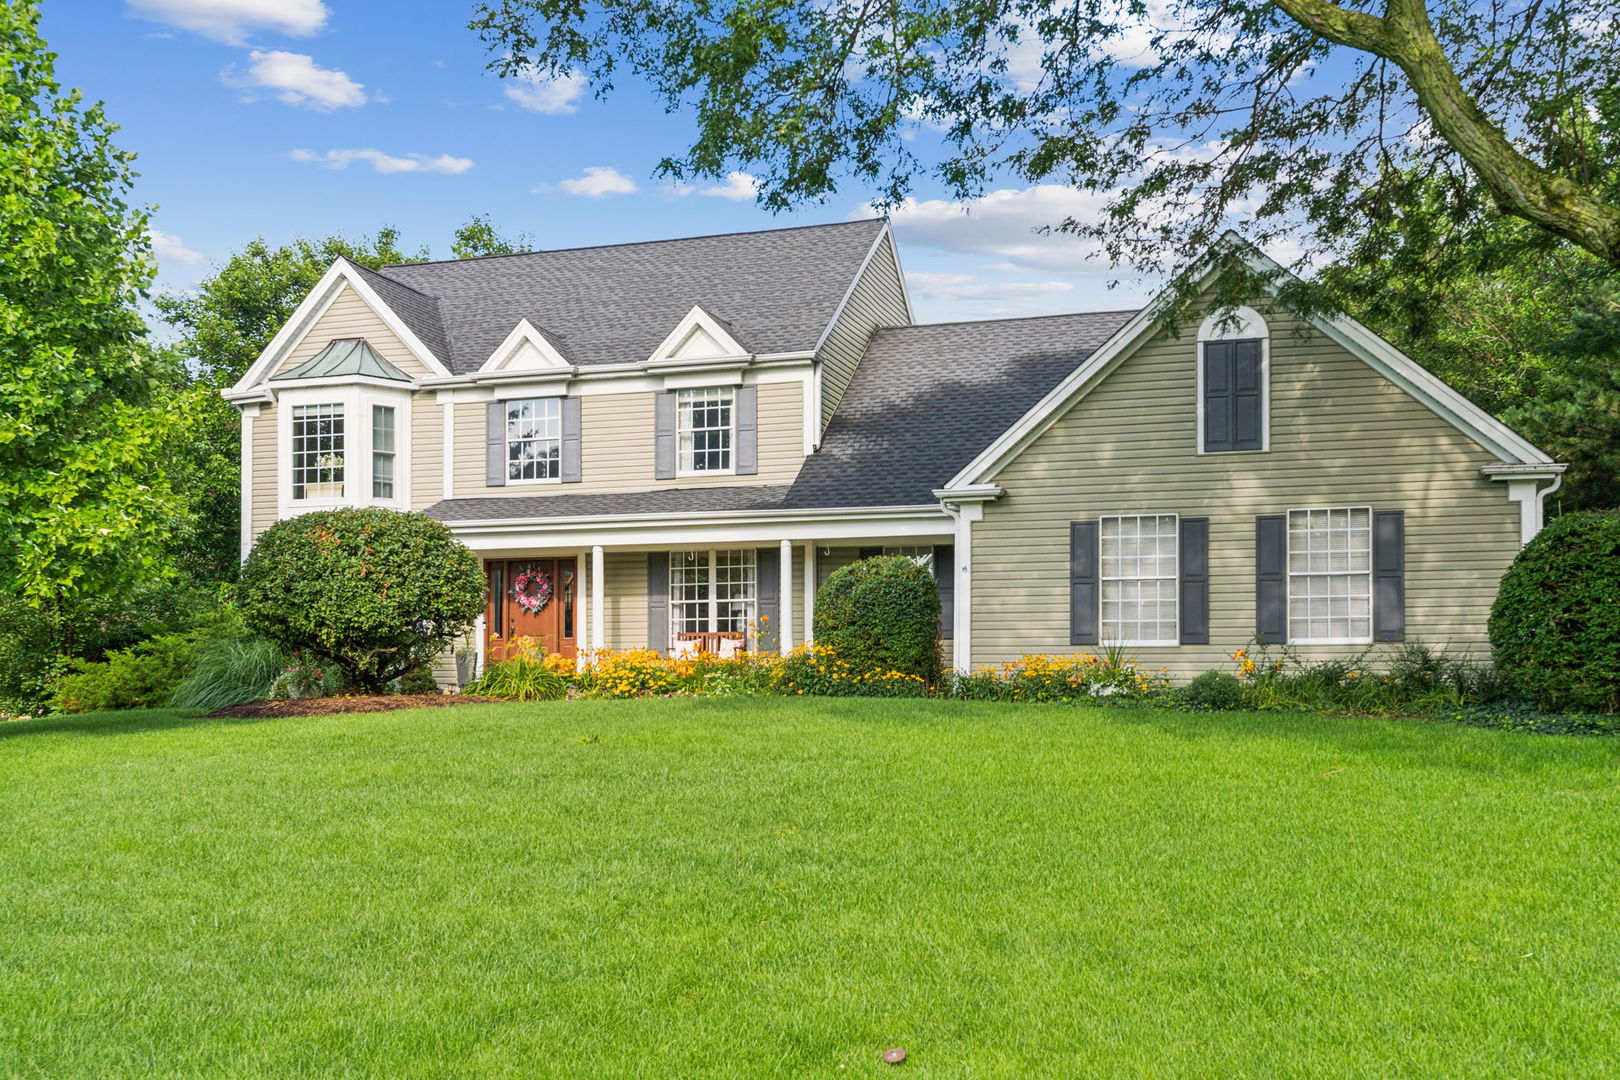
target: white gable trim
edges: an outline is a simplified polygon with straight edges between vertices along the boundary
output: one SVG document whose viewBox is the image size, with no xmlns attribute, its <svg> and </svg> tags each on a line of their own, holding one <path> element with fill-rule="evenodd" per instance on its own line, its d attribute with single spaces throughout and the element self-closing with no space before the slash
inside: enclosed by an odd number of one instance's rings
<svg viewBox="0 0 1620 1080">
<path fill-rule="evenodd" d="M 1552 458 L 1454 390 L 1360 323 L 1346 316 L 1310 317 L 1310 324 L 1504 462 L 1551 464 Z M 1139 312 L 944 486 L 953 488 L 989 482 L 999 470 L 1012 461 L 1153 331 L 1172 294 L 1167 289 Z M 1212 265 L 1214 255 L 1229 250 L 1241 256 L 1266 283 L 1288 271 L 1229 232 L 1221 239 L 1204 262 Z M 1204 284 L 1212 278 L 1213 265 L 1196 276 Z"/>
<path fill-rule="evenodd" d="M 703 359 L 731 359 L 748 357 L 748 352 L 721 323 L 698 305 L 694 305 L 646 360 L 649 365 L 671 362 L 679 363 Z M 690 356 L 679 355 L 687 340 L 700 331 L 715 342 L 717 351 Z"/>
<path fill-rule="evenodd" d="M 298 346 L 346 285 L 354 290 L 406 347 L 409 352 L 433 374 L 449 378 L 451 372 L 376 293 L 352 264 L 340 256 L 330 267 L 236 385 L 226 395 L 241 393 L 266 381 L 281 365 L 288 353 Z"/>
<path fill-rule="evenodd" d="M 519 322 L 479 369 L 480 373 L 503 371 L 545 371 L 559 369 L 572 370 L 572 365 L 563 357 L 546 337 L 525 318 Z M 515 368 L 507 366 L 524 344 L 532 345 L 540 354 L 544 363 L 538 367 Z"/>
</svg>

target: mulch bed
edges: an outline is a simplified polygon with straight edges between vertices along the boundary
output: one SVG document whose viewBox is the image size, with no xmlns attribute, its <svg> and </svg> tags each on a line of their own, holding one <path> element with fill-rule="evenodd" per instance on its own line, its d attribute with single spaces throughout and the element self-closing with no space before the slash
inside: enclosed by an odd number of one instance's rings
<svg viewBox="0 0 1620 1080">
<path fill-rule="evenodd" d="M 415 695 L 353 696 L 295 699 L 277 699 L 246 702 L 220 709 L 207 715 L 219 718 L 261 718 L 281 716 L 297 716 L 386 711 L 426 707 L 437 707 L 496 702 L 500 699 L 456 694 L 420 694 Z"/>
</svg>

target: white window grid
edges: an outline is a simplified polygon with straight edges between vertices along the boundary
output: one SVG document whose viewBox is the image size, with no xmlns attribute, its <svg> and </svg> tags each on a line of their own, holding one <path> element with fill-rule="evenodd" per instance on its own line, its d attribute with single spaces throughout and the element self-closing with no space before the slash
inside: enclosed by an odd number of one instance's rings
<svg viewBox="0 0 1620 1080">
<path fill-rule="evenodd" d="M 670 613 L 672 642 L 684 633 L 731 632 L 746 634 L 754 618 L 757 595 L 757 559 L 754 549 L 681 552 L 670 554 Z"/>
<path fill-rule="evenodd" d="M 515 400 L 506 402 L 507 430 L 507 479 L 514 481 L 537 480 L 555 480 L 560 478 L 561 436 L 561 407 L 557 398 Z"/>
<path fill-rule="evenodd" d="M 732 468 L 733 425 L 734 421 L 734 394 L 731 388 L 708 388 L 679 391 L 677 397 L 677 431 L 680 460 L 678 472 L 689 473 L 726 472 Z"/>
<path fill-rule="evenodd" d="M 395 489 L 396 409 L 390 406 L 372 405 L 372 494 L 374 498 L 393 499 Z"/>
<path fill-rule="evenodd" d="M 901 556 L 909 559 L 917 565 L 929 571 L 934 570 L 934 548 L 930 546 L 885 546 L 882 553 L 886 556 Z"/>
<path fill-rule="evenodd" d="M 342 498 L 345 479 L 345 446 L 344 409 L 341 402 L 293 406 L 291 434 L 292 467 L 291 471 L 292 495 L 294 499 L 317 498 Z"/>
<path fill-rule="evenodd" d="M 1288 574 L 1289 642 L 1295 644 L 1364 644 L 1372 641 L 1372 565 L 1371 508 L 1365 507 L 1296 509 L 1288 513 Z"/>
<path fill-rule="evenodd" d="M 1099 558 L 1101 641 L 1106 644 L 1134 646 L 1171 646 L 1179 643 L 1179 515 L 1122 515 L 1101 517 L 1099 529 Z"/>
</svg>

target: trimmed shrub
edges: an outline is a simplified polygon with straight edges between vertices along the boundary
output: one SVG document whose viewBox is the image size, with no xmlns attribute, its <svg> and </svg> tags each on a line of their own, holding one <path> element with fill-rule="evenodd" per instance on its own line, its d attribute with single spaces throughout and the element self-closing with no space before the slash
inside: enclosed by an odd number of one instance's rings
<svg viewBox="0 0 1620 1080">
<path fill-rule="evenodd" d="M 70 672 L 57 680 L 50 704 L 54 712 L 77 713 L 160 707 L 167 705 L 190 669 L 198 646 L 192 634 L 170 634 L 155 637 L 126 649 L 111 651 L 104 662 L 70 661 Z"/>
<path fill-rule="evenodd" d="M 814 637 L 817 647 L 823 647 L 859 672 L 896 672 L 917 677 L 932 686 L 940 676 L 939 643 L 940 604 L 933 574 L 904 556 L 884 556 L 862 560 L 836 570 L 815 597 Z"/>
<path fill-rule="evenodd" d="M 471 627 L 485 605 L 485 581 L 478 559 L 440 523 L 420 514 L 377 508 L 316 511 L 275 523 L 260 536 L 242 571 L 237 600 L 247 626 L 274 641 L 285 650 L 328 660 L 341 670 L 347 687 L 370 693 L 382 693 L 389 682 L 415 668 L 428 663 Z"/>
<path fill-rule="evenodd" d="M 1181 693 L 1182 700 L 1189 707 L 1215 711 L 1239 709 L 1243 704 L 1243 685 L 1235 674 L 1218 670 L 1208 670 L 1191 680 Z"/>
<path fill-rule="evenodd" d="M 1544 709 L 1620 712 L 1620 511 L 1572 513 L 1552 520 L 1520 553 L 1503 578 L 1489 621 L 1489 634 L 1498 667 L 1514 686 Z"/>
</svg>

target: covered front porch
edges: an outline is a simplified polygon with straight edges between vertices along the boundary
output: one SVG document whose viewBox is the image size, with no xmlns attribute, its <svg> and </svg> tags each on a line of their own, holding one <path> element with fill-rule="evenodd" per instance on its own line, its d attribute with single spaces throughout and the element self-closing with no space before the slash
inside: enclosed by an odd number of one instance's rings
<svg viewBox="0 0 1620 1080">
<path fill-rule="evenodd" d="M 957 553 L 957 522 L 937 506 L 841 516 L 823 513 L 788 519 L 728 519 L 722 512 L 705 521 L 449 522 L 451 529 L 484 560 L 488 593 L 486 610 L 473 634 L 480 669 L 503 658 L 519 639 L 532 639 L 549 652 L 584 660 L 595 651 L 649 648 L 668 655 L 713 654 L 723 656 L 740 651 L 787 651 L 812 639 L 817 591 L 834 571 L 861 558 L 890 553 L 913 558 L 934 572 L 941 596 L 943 637 L 953 640 L 962 621 L 958 600 L 967 571 Z"/>
</svg>

